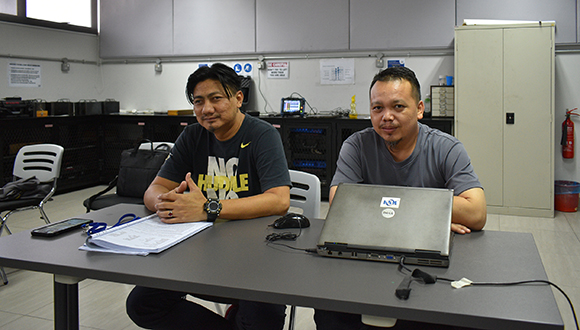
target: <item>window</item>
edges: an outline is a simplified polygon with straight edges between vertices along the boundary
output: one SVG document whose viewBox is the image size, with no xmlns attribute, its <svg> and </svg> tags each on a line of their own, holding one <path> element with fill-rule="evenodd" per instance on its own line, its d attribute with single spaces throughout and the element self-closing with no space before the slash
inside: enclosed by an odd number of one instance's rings
<svg viewBox="0 0 580 330">
<path fill-rule="evenodd" d="M 53 0 L 49 1 L 45 0 L 26 0 L 26 14 L 28 18 L 40 19 L 60 23 L 65 23 L 91 28 L 91 0 Z"/>
<path fill-rule="evenodd" d="M 18 23 L 61 29 L 83 32 L 97 33 L 97 0 L 0 0 L 0 20 Z"/>
</svg>

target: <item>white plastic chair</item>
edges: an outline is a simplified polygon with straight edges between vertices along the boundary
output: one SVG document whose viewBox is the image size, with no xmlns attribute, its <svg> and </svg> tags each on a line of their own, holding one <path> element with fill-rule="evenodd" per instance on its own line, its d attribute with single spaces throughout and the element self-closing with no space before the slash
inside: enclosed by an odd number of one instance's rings
<svg viewBox="0 0 580 330">
<path fill-rule="evenodd" d="M 290 206 L 301 209 L 303 213 L 302 214 L 310 219 L 320 218 L 321 200 L 321 190 L 319 178 L 315 175 L 306 172 L 294 170 L 289 170 L 290 178 L 292 183 L 292 187 L 290 190 Z M 289 330 L 294 330 L 296 309 L 296 306 L 291 306 L 289 322 Z M 223 316 L 228 307 L 227 304 L 223 310 L 221 304 L 215 302 L 215 307 L 217 312 Z"/>
<path fill-rule="evenodd" d="M 320 180 L 316 175 L 301 171 L 293 170 L 289 170 L 291 181 L 293 186 L 290 190 L 290 206 L 302 209 L 303 215 L 311 219 L 320 218 L 321 200 L 321 193 Z"/>
<path fill-rule="evenodd" d="M 316 175 L 301 171 L 293 170 L 289 170 L 292 186 L 290 190 L 290 206 L 302 209 L 303 215 L 311 219 L 320 218 L 321 200 L 321 191 L 320 180 Z M 296 306 L 292 305 L 290 310 L 289 325 L 289 330 L 294 330 L 295 324 Z"/>
<path fill-rule="evenodd" d="M 44 220 L 47 225 L 51 222 L 44 209 L 44 204 L 50 200 L 56 190 L 56 183 L 60 173 L 64 148 L 61 146 L 53 144 L 37 144 L 24 146 L 18 151 L 14 164 L 13 173 L 14 180 L 35 177 L 39 180 L 41 184 L 51 184 L 51 189 L 45 196 L 36 198 L 9 200 L 0 202 L 0 213 L 8 211 L 0 220 L 0 236 L 5 226 L 8 233 L 12 234 L 6 223 L 7 219 L 15 212 L 38 208 L 40 212 L 40 218 Z M 6 285 L 8 281 L 4 269 L 0 266 L 0 277 Z"/>
<path fill-rule="evenodd" d="M 162 145 L 167 145 L 171 148 L 169 149 L 173 148 L 174 144 L 175 143 L 169 142 L 144 142 L 146 143 L 141 143 L 139 147 L 140 150 L 144 150 L 151 149 L 151 144 L 152 146 L 152 148 L 155 149 L 159 146 Z"/>
</svg>

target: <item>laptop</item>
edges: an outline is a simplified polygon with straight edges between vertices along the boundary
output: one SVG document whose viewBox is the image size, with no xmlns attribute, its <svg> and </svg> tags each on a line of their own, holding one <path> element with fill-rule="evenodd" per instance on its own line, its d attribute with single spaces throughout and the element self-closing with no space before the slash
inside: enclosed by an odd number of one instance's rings
<svg viewBox="0 0 580 330">
<path fill-rule="evenodd" d="M 451 224 L 453 197 L 453 189 L 426 188 L 340 183 L 338 187 L 326 218 L 317 246 L 317 253 L 322 256 L 399 263 L 403 256 L 405 264 L 448 267 L 452 241 Z"/>
</svg>

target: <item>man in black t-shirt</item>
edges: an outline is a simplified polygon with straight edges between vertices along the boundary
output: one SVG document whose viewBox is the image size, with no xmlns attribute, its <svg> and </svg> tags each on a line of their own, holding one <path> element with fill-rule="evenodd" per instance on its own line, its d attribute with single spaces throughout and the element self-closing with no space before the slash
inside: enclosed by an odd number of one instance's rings
<svg viewBox="0 0 580 330">
<path fill-rule="evenodd" d="M 186 88 L 187 98 L 193 105 L 198 123 L 188 126 L 177 140 L 171 154 L 145 193 L 144 200 L 146 208 L 157 213 L 165 223 L 213 221 L 219 218 L 233 220 L 285 214 L 289 208 L 291 183 L 280 136 L 270 124 L 239 112 L 243 98 L 239 77 L 234 70 L 218 62 L 210 67 L 201 67 L 190 76 Z M 244 301 L 230 301 L 214 297 L 202 297 L 213 301 L 232 303 L 235 311 L 227 315 L 227 319 L 197 304 L 185 299 L 187 293 L 141 287 L 136 286 L 127 298 L 127 312 L 133 321 L 141 327 L 153 329 L 283 329 L 286 306 Z"/>
</svg>

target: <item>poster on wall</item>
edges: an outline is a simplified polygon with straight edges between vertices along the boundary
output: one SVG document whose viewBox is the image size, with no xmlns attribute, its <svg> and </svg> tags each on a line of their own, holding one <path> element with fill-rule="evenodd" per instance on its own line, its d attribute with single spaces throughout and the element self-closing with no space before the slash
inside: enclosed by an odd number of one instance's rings
<svg viewBox="0 0 580 330">
<path fill-rule="evenodd" d="M 8 62 L 8 83 L 9 87 L 41 87 L 41 65 L 37 64 L 17 62 Z"/>
<path fill-rule="evenodd" d="M 354 65 L 354 59 L 321 59 L 320 62 L 320 82 L 322 85 L 335 84 L 354 84 L 354 78 L 355 74 Z"/>
</svg>

